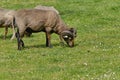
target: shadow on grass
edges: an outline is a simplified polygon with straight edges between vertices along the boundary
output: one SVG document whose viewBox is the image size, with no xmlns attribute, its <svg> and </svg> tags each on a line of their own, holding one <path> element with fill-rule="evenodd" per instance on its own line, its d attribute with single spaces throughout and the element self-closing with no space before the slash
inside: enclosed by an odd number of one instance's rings
<svg viewBox="0 0 120 80">
<path fill-rule="evenodd" d="M 32 48 L 51 48 L 61 46 L 58 44 L 52 44 L 52 47 L 46 47 L 46 45 L 44 44 L 38 45 L 40 44 L 36 45 L 29 45 L 28 47 L 28 45 L 24 47 L 29 49 Z"/>
<path fill-rule="evenodd" d="M 12 34 L 8 35 L 7 34 L 6 39 L 11 39 L 12 35 Z M 26 35 L 23 37 L 29 38 L 33 38 L 35 36 L 31 35 L 32 36 L 26 36 Z M 4 41 L 4 35 L 0 35 L 0 39 L 3 39 Z"/>
<path fill-rule="evenodd" d="M 61 46 L 59 47 L 63 48 L 61 47 L 65 48 L 63 47 L 69 48 L 73 48 L 78 46 L 80 44 L 75 44 L 74 47 L 70 47 L 66 44 L 62 45 L 60 43 L 59 43 L 52 44 L 52 47 L 46 47 L 46 45 L 45 44 L 41 44 L 40 46 L 40 44 L 36 45 L 29 45 L 28 47 L 28 45 L 24 47 L 28 49 L 33 48 L 53 48 Z"/>
</svg>

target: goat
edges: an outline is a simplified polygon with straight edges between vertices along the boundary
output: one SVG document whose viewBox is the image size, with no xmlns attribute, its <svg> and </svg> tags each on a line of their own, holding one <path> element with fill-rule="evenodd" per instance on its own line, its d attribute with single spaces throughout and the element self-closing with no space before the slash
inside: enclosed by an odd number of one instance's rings
<svg viewBox="0 0 120 80">
<path fill-rule="evenodd" d="M 21 47 L 24 47 L 24 43 L 22 39 L 22 36 L 23 38 L 25 32 L 31 33 L 34 32 L 41 32 L 41 31 L 45 32 L 46 36 L 46 47 L 50 47 L 52 46 L 51 43 L 51 36 L 49 36 L 53 33 L 55 33 L 59 35 L 60 37 L 60 39 L 63 43 L 63 40 L 67 43 L 69 47 L 73 47 L 74 45 L 74 39 L 76 36 L 76 30 L 73 28 L 68 28 L 65 23 L 64 23 L 60 17 L 56 12 L 48 10 L 44 10 L 32 9 L 26 10 L 28 9 L 24 9 L 16 11 L 15 17 L 13 18 L 15 19 L 14 26 L 18 27 L 17 28 L 17 30 L 16 34 L 18 46 L 18 50 L 21 50 Z"/>
<path fill-rule="evenodd" d="M 5 27 L 5 30 L 4 39 L 6 39 L 6 36 L 8 32 L 8 27 L 12 27 L 13 33 L 12 38 L 11 36 L 11 40 L 15 38 L 15 30 L 12 24 L 13 22 L 13 20 L 14 16 L 13 18 L 15 11 L 13 10 L 9 10 L 1 8 L 0 9 L 0 28 Z"/>
</svg>

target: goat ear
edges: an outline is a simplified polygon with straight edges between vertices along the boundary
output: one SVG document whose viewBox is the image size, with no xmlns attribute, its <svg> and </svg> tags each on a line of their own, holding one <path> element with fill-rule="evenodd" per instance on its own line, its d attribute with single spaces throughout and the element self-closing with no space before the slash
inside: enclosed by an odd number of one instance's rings
<svg viewBox="0 0 120 80">
<path fill-rule="evenodd" d="M 74 28 L 70 28 L 70 30 L 69 31 L 73 33 L 74 32 L 76 32 L 76 29 Z"/>
<path fill-rule="evenodd" d="M 69 30 L 73 35 L 75 38 L 77 35 L 77 30 L 74 28 L 70 28 L 70 30 Z"/>
</svg>

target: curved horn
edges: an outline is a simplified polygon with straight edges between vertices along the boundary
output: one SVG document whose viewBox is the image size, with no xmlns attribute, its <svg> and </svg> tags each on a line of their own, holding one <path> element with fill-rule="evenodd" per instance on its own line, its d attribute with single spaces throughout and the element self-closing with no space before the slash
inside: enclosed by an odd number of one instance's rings
<svg viewBox="0 0 120 80">
<path fill-rule="evenodd" d="M 68 30 L 66 30 L 61 33 L 62 35 L 63 36 L 67 36 L 65 35 L 72 37 L 73 37 L 73 34 Z"/>
<path fill-rule="evenodd" d="M 66 31 L 63 31 L 61 35 L 64 40 L 68 45 L 69 47 L 73 47 L 74 45 L 74 37 L 72 32 L 68 30 L 64 30 Z"/>
</svg>

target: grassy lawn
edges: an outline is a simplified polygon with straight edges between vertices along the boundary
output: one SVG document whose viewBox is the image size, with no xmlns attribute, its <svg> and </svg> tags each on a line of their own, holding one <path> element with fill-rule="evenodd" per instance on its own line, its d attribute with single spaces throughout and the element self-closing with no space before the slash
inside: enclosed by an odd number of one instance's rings
<svg viewBox="0 0 120 80">
<path fill-rule="evenodd" d="M 52 35 L 52 40 L 53 48 L 46 48 L 45 45 L 45 34 L 43 33 L 33 34 L 30 38 L 24 37 L 24 42 L 26 47 L 23 50 L 19 51 L 17 49 L 17 42 L 16 40 L 12 41 L 10 41 L 10 37 L 12 36 L 12 31 L 10 28 L 6 40 L 3 40 L 2 38 L 4 34 L 4 28 L 0 28 L 0 80 L 119 80 L 120 78 L 120 0 L 1 0 L 0 3 L 0 7 L 6 8 L 9 9 L 16 9 L 14 10 L 25 8 L 32 8 L 38 5 L 54 6 L 60 13 L 61 16 L 67 25 L 72 26 L 76 28 L 78 33 L 76 38 L 75 41 L 75 47 L 71 48 L 67 47 L 67 45 L 65 46 L 61 46 L 59 42 L 59 37 L 55 34 Z"/>
</svg>

